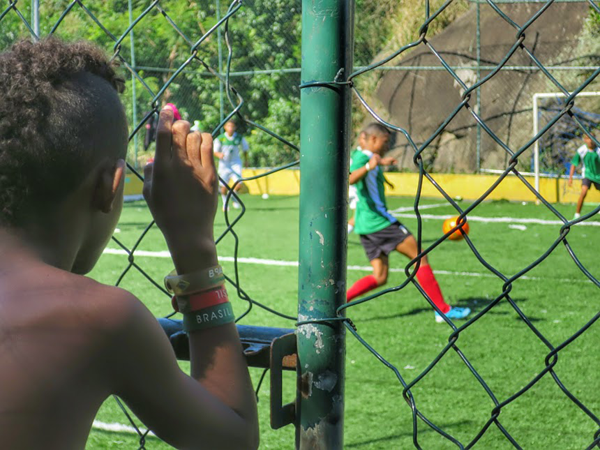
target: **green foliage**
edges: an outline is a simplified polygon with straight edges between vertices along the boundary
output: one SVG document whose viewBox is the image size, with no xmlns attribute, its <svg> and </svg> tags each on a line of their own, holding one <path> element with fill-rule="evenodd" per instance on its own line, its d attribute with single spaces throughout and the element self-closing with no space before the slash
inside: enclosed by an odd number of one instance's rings
<svg viewBox="0 0 600 450">
<path fill-rule="evenodd" d="M 131 0 L 133 20 L 141 19 L 128 34 L 124 35 L 130 24 L 128 0 L 85 0 L 83 6 L 64 0 L 49 0 L 40 3 L 41 35 L 48 35 L 56 26 L 56 34 L 66 39 L 89 39 L 100 45 L 110 54 L 117 52 L 127 65 L 134 66 L 144 82 L 134 81 L 130 73 L 125 71 L 128 89 L 123 96 L 132 130 L 152 108 L 168 102 L 175 103 L 188 121 L 199 120 L 204 130 L 213 131 L 238 102 L 235 94 L 228 98 L 224 79 L 228 68 L 232 75 L 228 80 L 243 99 L 244 104 L 240 112 L 244 117 L 266 127 L 295 144 L 299 144 L 300 99 L 301 31 L 301 0 L 246 0 L 227 23 L 232 54 L 229 61 L 225 35 L 225 23 L 198 46 L 196 57 L 171 81 L 172 76 L 191 56 L 190 48 L 226 15 L 230 5 L 220 0 L 191 0 L 163 1 L 157 6 L 146 12 L 152 2 L 148 0 Z M 357 0 L 355 23 L 355 66 L 366 65 L 416 38 L 419 27 L 425 19 L 425 7 L 417 0 L 399 3 L 394 0 Z M 240 131 L 246 134 L 251 147 L 250 164 L 254 166 L 274 166 L 297 159 L 295 151 L 260 130 L 241 124 Z M 21 20 L 12 9 L 0 22 L 0 48 L 4 48 L 18 38 L 30 34 Z M 435 33 L 439 22 L 448 23 L 465 10 L 468 2 L 460 0 L 431 25 L 430 33 Z M 360 77 L 357 81 L 370 102 L 376 104 L 376 99 L 369 98 L 381 74 L 373 72 Z M 134 149 L 132 144 L 130 154 L 132 162 L 142 153 L 141 143 Z M 18 3 L 26 20 L 31 19 L 29 4 Z M 224 75 L 222 80 L 206 69 L 205 64 Z M 356 114 L 354 122 L 358 128 L 365 117 Z M 432 12 L 442 4 L 442 0 L 431 2 Z M 143 141 L 143 126 L 137 141 Z M 135 119 L 133 105 L 135 84 Z M 121 42 L 115 48 L 115 38 Z M 154 98 L 163 89 L 162 96 Z"/>
<path fill-rule="evenodd" d="M 228 12 L 229 4 L 220 4 L 215 0 L 164 1 L 159 4 L 165 14 L 156 6 L 143 16 L 130 33 L 124 35 L 130 24 L 128 0 L 88 0 L 76 5 L 62 18 L 70 3 L 64 0 L 41 1 L 40 18 L 41 35 L 47 35 L 59 23 L 55 34 L 68 40 L 87 39 L 95 42 L 111 54 L 117 53 L 126 65 L 134 66 L 144 83 L 135 80 L 126 72 L 128 90 L 122 97 L 133 129 L 153 107 L 169 102 L 176 104 L 185 118 L 191 121 L 199 120 L 206 131 L 214 131 L 225 116 L 237 106 L 238 99 L 233 95 L 228 99 L 224 79 L 228 68 L 233 74 L 228 81 L 244 100 L 240 113 L 246 118 L 271 129 L 298 144 L 300 73 L 251 73 L 257 71 L 292 69 L 300 67 L 300 0 L 249 0 L 229 19 L 228 26 L 232 58 L 228 60 L 224 23 L 202 42 L 191 62 L 171 81 L 172 76 L 191 56 L 191 48 Z M 242 125 L 239 129 L 247 134 L 252 148 L 250 163 L 276 165 L 296 159 L 293 153 L 263 132 Z M 29 34 L 24 24 L 12 9 L 1 22 L 0 48 L 5 48 L 18 38 Z M 151 1 L 132 0 L 132 17 L 135 21 L 146 11 Z M 222 81 L 207 69 L 206 65 L 223 75 Z M 133 83 L 137 116 L 133 117 Z M 24 9 L 23 14 L 28 21 L 31 12 Z M 115 47 L 115 39 L 121 43 Z M 131 52 L 132 40 L 135 52 Z M 243 71 L 244 75 L 234 74 Z"/>
</svg>

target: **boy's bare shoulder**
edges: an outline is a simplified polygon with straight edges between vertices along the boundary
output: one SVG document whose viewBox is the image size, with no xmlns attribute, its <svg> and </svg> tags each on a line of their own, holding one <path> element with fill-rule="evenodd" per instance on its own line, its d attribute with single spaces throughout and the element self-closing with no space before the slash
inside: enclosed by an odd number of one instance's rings
<svg viewBox="0 0 600 450">
<path fill-rule="evenodd" d="M 44 267 L 36 271 L 35 282 L 29 284 L 27 290 L 22 288 L 24 280 L 14 280 L 14 284 L 21 287 L 18 292 L 16 288 L 11 290 L 19 293 L 19 302 L 31 302 L 39 305 L 40 296 L 44 298 L 44 304 L 47 308 L 44 314 L 48 320 L 53 316 L 59 315 L 64 318 L 71 317 L 91 330 L 98 330 L 123 326 L 140 314 L 148 314 L 147 309 L 136 296 L 121 288 L 100 283 L 90 278 L 50 267 Z M 28 277 L 31 281 L 33 273 Z"/>
<path fill-rule="evenodd" d="M 78 304 L 85 310 L 88 317 L 99 326 L 104 326 L 113 327 L 121 325 L 130 320 L 135 320 L 135 316 L 147 312 L 147 308 L 143 304 L 135 295 L 119 287 L 103 284 L 92 279 L 80 275 L 68 274 L 73 278 L 72 283 L 69 283 L 71 294 L 69 297 L 79 296 Z"/>
</svg>

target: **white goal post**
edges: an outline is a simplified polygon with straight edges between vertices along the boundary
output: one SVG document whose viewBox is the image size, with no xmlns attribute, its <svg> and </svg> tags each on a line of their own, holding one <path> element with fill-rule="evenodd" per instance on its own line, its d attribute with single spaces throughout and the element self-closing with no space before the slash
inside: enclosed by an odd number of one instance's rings
<svg viewBox="0 0 600 450">
<path fill-rule="evenodd" d="M 535 93 L 532 100 L 533 108 L 533 134 L 534 138 L 538 134 L 539 130 L 538 105 L 538 99 L 543 98 L 551 98 L 566 97 L 566 95 L 562 93 Z M 534 167 L 535 189 L 539 194 L 540 184 L 539 152 L 539 139 L 534 142 Z M 577 97 L 600 96 L 600 92 L 581 92 L 575 96 Z"/>
</svg>

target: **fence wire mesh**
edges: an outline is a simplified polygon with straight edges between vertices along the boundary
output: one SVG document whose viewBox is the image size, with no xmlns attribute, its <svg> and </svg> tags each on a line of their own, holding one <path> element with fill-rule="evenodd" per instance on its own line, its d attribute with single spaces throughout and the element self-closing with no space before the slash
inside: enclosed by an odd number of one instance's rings
<svg viewBox="0 0 600 450">
<path fill-rule="evenodd" d="M 560 353 L 586 332 L 600 317 L 600 311 L 569 337 L 559 342 L 551 342 L 521 309 L 513 297 L 514 283 L 545 261 L 560 245 L 564 246 L 577 267 L 595 286 L 600 287 L 600 283 L 578 258 L 568 239 L 572 227 L 598 213 L 600 206 L 577 220 L 569 220 L 539 194 L 517 168 L 520 162 L 529 166 L 530 150 L 535 141 L 545 142 L 561 121 L 567 119 L 573 123 L 580 134 L 590 134 L 590 122 L 577 111 L 576 95 L 586 89 L 599 76 L 600 67 L 595 67 L 575 89 L 567 89 L 535 54 L 527 39 L 527 32 L 555 2 L 534 2 L 535 10 L 526 20 L 517 23 L 501 8 L 505 2 L 486 1 L 484 5 L 514 30 L 515 39 L 509 50 L 492 65 L 487 74 L 468 84 L 430 41 L 430 29 L 456 2 L 448 0 L 436 9 L 424 2 L 424 16 L 416 39 L 388 56 L 353 73 L 339 84 L 350 84 L 366 114 L 402 136 L 411 152 L 414 166 L 418 171 L 419 183 L 414 205 L 417 222 L 416 236 L 422 256 L 432 253 L 454 230 L 426 246 L 422 239 L 421 194 L 423 183 L 428 180 L 465 221 L 505 178 L 515 175 L 562 224 L 552 245 L 531 263 L 513 275 L 507 275 L 487 261 L 469 237 L 464 238 L 480 265 L 502 282 L 502 289 L 490 303 L 460 327 L 447 320 L 450 331 L 447 343 L 422 373 L 409 380 L 360 334 L 360 321 L 351 322 L 353 307 L 366 302 L 373 303 L 382 296 L 415 286 L 434 310 L 435 306 L 416 281 L 414 260 L 405 266 L 406 282 L 341 307 L 333 320 L 343 320 L 348 331 L 397 377 L 413 418 L 413 445 L 421 449 L 422 423 L 460 449 L 476 445 L 494 425 L 514 448 L 522 447 L 502 423 L 501 412 L 543 379 L 551 377 L 559 388 L 598 428 L 589 438 L 588 450 L 600 445 L 600 419 L 561 380 L 555 369 Z M 40 25 L 36 25 L 32 3 L 9 0 L 0 9 L 0 49 L 28 34 L 35 39 L 50 34 L 92 39 L 110 51 L 130 74 L 129 92 L 136 86 L 134 105 L 142 111 L 138 120 L 131 120 L 131 143 L 166 100 L 182 105 L 190 120 L 201 116 L 203 128 L 211 128 L 215 137 L 227 119 L 237 117 L 243 130 L 253 134 L 257 147 L 266 142 L 286 148 L 284 161 L 259 155 L 257 161 L 280 162 L 276 168 L 238 181 L 252 181 L 296 165 L 296 137 L 291 133 L 281 133 L 268 117 L 275 107 L 297 112 L 299 77 L 292 69 L 277 79 L 289 94 L 273 106 L 257 106 L 257 98 L 245 99 L 245 82 L 231 70 L 261 70 L 250 55 L 236 66 L 237 50 L 252 45 L 252 38 L 236 27 L 244 13 L 259 21 L 268 19 L 255 12 L 267 3 L 235 0 L 222 11 L 211 2 L 198 2 L 192 7 L 186 2 L 135 2 L 135 13 L 126 21 L 127 8 L 124 2 L 72 1 L 44 2 L 39 11 Z M 373 85 L 360 82 L 382 66 L 393 63 L 415 48 L 423 48 L 437 63 L 436 70 L 440 70 L 461 88 L 462 96 L 436 130 L 418 144 L 406 128 L 389 122 L 365 96 L 364 87 Z M 509 304 L 533 334 L 547 349 L 543 368 L 517 392 L 506 398 L 498 397 L 459 345 L 461 335 L 502 302 Z M 547 120 L 539 133 L 521 146 L 515 147 L 499 137 L 483 118 L 477 106 L 477 92 L 501 73 L 515 55 L 524 58 L 540 72 L 556 90 L 565 94 L 565 101 L 543 110 Z M 483 134 L 506 154 L 506 165 L 485 194 L 465 208 L 461 207 L 435 178 L 424 162 L 432 144 L 458 115 L 467 112 L 473 125 L 481 127 Z M 452 350 L 457 354 L 493 404 L 489 419 L 469 442 L 461 442 L 419 408 L 415 389 Z M 234 243 L 233 271 L 226 278 L 241 299 L 247 301 L 247 309 L 239 315 L 238 320 L 248 315 L 255 305 L 294 323 L 296 318 L 261 302 L 240 281 L 238 258 L 240 242 L 236 229 L 243 220 L 247 210 L 243 200 L 229 187 L 227 203 L 234 199 L 242 205 L 240 211 L 224 212 L 225 225 L 216 243 L 230 236 Z M 136 254 L 155 225 L 151 222 L 140 224 L 141 234 L 129 244 L 115 235 L 114 241 L 126 255 L 127 262 L 114 281 L 119 286 L 133 274 L 141 275 L 142 281 L 168 296 L 151 267 L 139 263 Z M 264 69 L 291 69 L 297 66 L 299 1 L 293 5 L 275 3 L 297 31 L 281 38 L 279 45 L 296 46 L 285 61 L 272 61 Z M 158 71 L 153 62 L 132 59 L 134 42 L 146 43 L 168 63 Z M 142 430 L 125 407 L 121 405 L 126 416 L 139 435 L 139 448 L 146 448 L 147 431 Z M 120 19 L 107 19 L 100 14 L 106 6 L 122 8 Z M 143 179 L 137 168 L 142 160 L 132 151 L 128 166 L 134 176 Z M 193 102 L 189 97 L 196 78 L 202 78 L 204 89 Z M 270 78 L 253 78 L 254 82 L 266 84 L 263 94 L 277 88 Z M 170 36 L 167 47 L 152 35 L 157 30 Z M 227 101 L 220 112 L 217 94 L 221 89 Z M 588 0 L 585 4 L 600 15 L 598 2 Z M 224 48 L 219 49 L 217 35 L 223 35 Z M 129 117 L 134 117 L 133 107 L 128 107 Z M 285 43 L 286 39 L 296 39 L 296 44 Z M 269 48 L 261 48 L 264 55 L 269 54 Z"/>
<path fill-rule="evenodd" d="M 339 308 L 337 320 L 344 320 L 347 329 L 380 361 L 394 373 L 403 388 L 402 394 L 411 409 L 413 420 L 413 443 L 416 448 L 421 448 L 422 424 L 459 448 L 470 448 L 476 445 L 494 425 L 514 448 L 522 448 L 518 441 L 502 423 L 501 413 L 545 378 L 551 377 L 565 396 L 591 420 L 597 429 L 587 437 L 589 450 L 600 445 L 600 421 L 598 411 L 594 412 L 579 399 L 560 378 L 556 370 L 560 353 L 590 328 L 600 317 L 600 311 L 564 341 L 553 342 L 540 331 L 532 318 L 527 316 L 514 299 L 515 283 L 543 262 L 561 245 L 566 248 L 574 264 L 598 288 L 600 283 L 583 264 L 569 242 L 568 236 L 573 226 L 600 212 L 600 206 L 579 219 L 569 220 L 535 190 L 518 169 L 519 162 L 523 160 L 529 165 L 532 145 L 538 140 L 547 139 L 568 120 L 578 134 L 591 136 L 594 122 L 577 108 L 579 101 L 576 96 L 591 85 L 600 72 L 600 68 L 596 65 L 575 88 L 567 89 L 536 54 L 535 41 L 527 39 L 529 30 L 546 15 L 555 2 L 551 1 L 531 3 L 531 12 L 525 20 L 515 21 L 505 7 L 507 2 L 477 2 L 486 6 L 488 15 L 493 13 L 514 30 L 514 40 L 504 55 L 491 55 L 487 61 L 499 61 L 484 75 L 467 84 L 457 69 L 447 62 L 448 53 L 439 51 L 429 38 L 432 25 L 452 7 L 453 1 L 438 2 L 439 7 L 433 8 L 434 2 L 425 1 L 423 21 L 418 31 L 418 38 L 365 68 L 356 71 L 338 84 L 351 84 L 354 94 L 369 116 L 398 134 L 410 150 L 414 166 L 418 170 L 419 180 L 413 209 L 417 219 L 417 239 L 420 251 L 419 256 L 405 266 L 406 280 L 401 284 L 351 302 Z M 420 374 L 410 380 L 402 376 L 398 366 L 390 362 L 360 334 L 360 322 L 351 320 L 353 307 L 408 288 L 412 284 L 422 295 L 433 309 L 437 309 L 415 278 L 418 267 L 415 263 L 423 256 L 429 255 L 454 232 L 459 229 L 476 209 L 503 180 L 514 174 L 562 224 L 553 243 L 532 262 L 512 275 L 507 275 L 493 265 L 482 255 L 469 236 L 465 234 L 465 241 L 483 268 L 502 282 L 502 289 L 493 300 L 460 327 L 446 319 L 450 332 L 447 343 Z M 436 61 L 444 76 L 449 77 L 460 87 L 461 97 L 437 128 L 418 144 L 404 124 L 395 124 L 383 119 L 389 111 L 380 112 L 366 100 L 359 78 L 414 51 L 426 53 L 430 61 Z M 459 337 L 502 302 L 507 302 L 533 334 L 547 349 L 543 367 L 516 392 L 504 399 L 496 395 L 492 386 L 478 371 L 477 366 L 461 348 Z M 480 126 L 485 136 L 506 153 L 506 164 L 501 173 L 485 193 L 466 208 L 462 208 L 437 180 L 425 164 L 431 145 L 459 115 L 467 112 L 472 126 Z M 543 74 L 554 90 L 565 95 L 565 99 L 544 111 L 546 118 L 538 133 L 518 148 L 506 142 L 483 117 L 478 106 L 477 92 L 501 74 L 504 67 L 516 60 L 525 60 Z M 462 442 L 429 417 L 419 406 L 418 396 L 413 393 L 418 387 L 447 356 L 450 351 L 455 351 L 493 404 L 489 418 L 472 439 Z M 428 246 L 423 241 L 423 220 L 421 216 L 421 192 L 425 181 L 430 182 L 454 209 L 459 218 L 457 226 Z M 581 2 L 588 6 L 593 15 L 600 11 L 599 2 Z M 594 364 L 595 356 L 590 355 L 590 364 Z M 460 121 L 467 121 L 464 114 Z"/>
<path fill-rule="evenodd" d="M 37 40 L 49 35 L 70 39 L 87 39 L 95 42 L 116 59 L 129 75 L 126 93 L 132 100 L 123 99 L 130 124 L 129 149 L 127 165 L 131 176 L 143 181 L 142 166 L 152 157 L 154 144 L 141 149 L 147 127 L 167 101 L 176 104 L 186 119 L 217 137 L 228 120 L 235 120 L 239 130 L 246 134 L 254 153 L 249 161 L 270 167 L 239 179 L 229 186 L 221 177 L 219 182 L 228 189 L 223 205 L 224 225 L 216 238 L 217 248 L 227 238 L 232 249 L 233 270 L 226 272 L 226 280 L 246 306 L 245 310 L 237 312 L 236 322 L 243 320 L 255 306 L 286 320 L 291 327 L 297 318 L 260 301 L 241 283 L 238 255 L 241 243 L 236 229 L 248 211 L 243 197 L 234 190 L 239 184 L 260 180 L 258 190 L 268 189 L 266 178 L 275 173 L 298 165 L 297 135 L 288 132 L 299 128 L 299 72 L 283 70 L 297 65 L 298 57 L 300 2 L 233 1 L 226 6 L 212 0 L 197 2 L 136 1 L 130 2 L 74 1 L 27 2 L 17 0 L 5 2 L 0 13 L 0 50 L 25 37 Z M 125 286 L 143 298 L 147 286 L 164 296 L 164 304 L 170 304 L 170 296 L 163 286 L 161 276 L 148 261 L 140 263 L 137 257 L 149 235 L 158 232 L 151 218 L 145 223 L 135 223 L 140 232 L 134 240 L 119 237 L 119 228 L 112 239 L 118 248 L 111 253 L 125 255 L 126 261 L 122 270 L 115 270 L 115 286 Z M 139 439 L 139 449 L 146 449 L 148 432 L 116 396 L 116 402 Z M 149 216 L 145 205 L 133 204 L 140 221 Z M 277 29 L 265 25 L 274 22 L 291 26 Z M 258 397 L 266 369 L 256 386 Z M 275 115 L 274 109 L 290 119 L 286 121 Z M 248 93 L 250 101 L 245 100 L 243 93 Z M 288 127 L 280 132 L 282 122 Z M 280 69 L 280 73 L 273 73 L 273 68 Z"/>
</svg>

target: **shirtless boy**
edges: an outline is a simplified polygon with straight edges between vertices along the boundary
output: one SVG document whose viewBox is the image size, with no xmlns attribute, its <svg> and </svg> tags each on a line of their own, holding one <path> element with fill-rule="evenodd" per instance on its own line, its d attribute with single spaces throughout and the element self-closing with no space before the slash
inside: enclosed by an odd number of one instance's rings
<svg viewBox="0 0 600 450">
<path fill-rule="evenodd" d="M 83 276 L 94 267 L 113 231 L 121 213 L 128 133 L 124 110 L 118 96 L 123 84 L 101 51 L 86 43 L 66 44 L 52 37 L 35 44 L 24 40 L 0 55 L 0 296 L 0 433 L 3 449 L 67 449 L 84 448 L 94 418 L 102 402 L 113 393 L 121 397 L 135 413 L 156 434 L 175 448 L 257 448 L 258 430 L 255 399 L 236 328 L 232 322 L 190 331 L 191 377 L 181 371 L 167 337 L 147 308 L 134 295 L 115 287 L 105 286 Z M 187 121 L 173 122 L 173 112 L 165 109 L 160 114 L 155 162 L 146 169 L 145 197 L 168 245 L 178 274 L 197 274 L 218 264 L 213 235 L 213 221 L 217 206 L 218 187 L 210 135 L 191 131 Z"/>
</svg>

